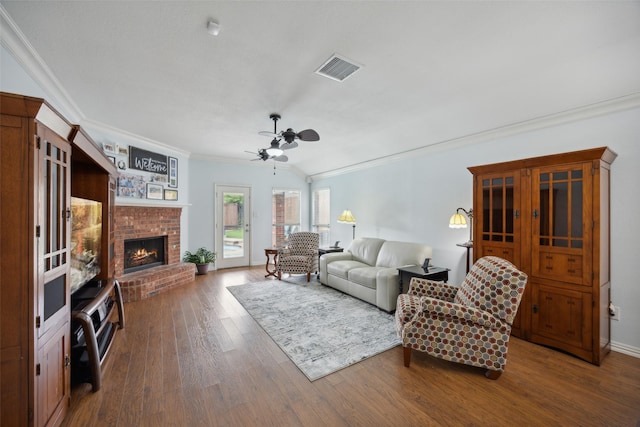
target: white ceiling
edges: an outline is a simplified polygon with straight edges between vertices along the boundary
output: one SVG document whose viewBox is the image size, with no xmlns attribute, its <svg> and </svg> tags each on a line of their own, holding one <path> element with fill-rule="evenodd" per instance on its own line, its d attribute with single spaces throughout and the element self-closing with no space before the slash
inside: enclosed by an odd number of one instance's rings
<svg viewBox="0 0 640 427">
<path fill-rule="evenodd" d="M 322 139 L 317 143 L 301 143 L 299 148 L 287 152 L 290 163 L 308 176 L 640 92 L 640 1 L 484 1 L 34 1 L 0 1 L 4 8 L 89 123 L 99 123 L 198 155 L 247 160 L 253 157 L 245 152 L 267 147 L 271 139 L 257 134 L 261 130 L 274 130 L 268 114 L 275 112 L 283 115 L 277 129 L 315 129 Z M 315 75 L 314 71 L 335 52 L 363 65 L 361 70 L 341 83 Z M 217 19 L 222 29 L 217 38 L 206 33 L 208 19 Z"/>
</svg>

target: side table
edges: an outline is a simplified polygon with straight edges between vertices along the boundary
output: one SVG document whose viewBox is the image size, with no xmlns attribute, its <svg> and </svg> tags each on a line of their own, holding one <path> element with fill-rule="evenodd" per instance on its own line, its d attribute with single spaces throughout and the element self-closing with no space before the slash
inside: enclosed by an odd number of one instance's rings
<svg viewBox="0 0 640 427">
<path fill-rule="evenodd" d="M 267 258 L 266 264 L 265 267 L 267 273 L 264 278 L 266 278 L 271 276 L 276 277 L 276 273 L 277 267 L 276 269 L 278 253 L 278 249 L 272 248 L 267 248 L 269 249 L 265 249 L 265 254 Z M 268 266 L 273 265 L 273 270 L 270 270 Z M 273 256 L 273 263 L 270 262 L 270 257 Z"/>
<path fill-rule="evenodd" d="M 329 247 L 325 248 L 319 248 L 318 251 L 318 265 L 317 278 L 321 277 L 320 276 L 319 272 L 320 264 L 320 257 L 325 254 L 327 253 L 342 252 L 344 251 L 344 248 L 338 247 Z"/>
<path fill-rule="evenodd" d="M 471 250 L 473 249 L 473 243 L 474 242 L 470 241 L 465 243 L 460 244 L 456 244 L 456 246 L 466 248 L 466 273 L 468 273 L 470 269 Z"/>
<path fill-rule="evenodd" d="M 417 277 L 435 281 L 439 281 L 448 282 L 448 273 L 451 269 L 439 267 L 429 267 L 427 272 L 420 266 L 409 266 L 398 268 L 400 280 L 399 283 L 399 293 L 407 293 L 409 284 L 412 277 Z M 404 285 L 406 282 L 406 292 L 404 289 Z"/>
</svg>

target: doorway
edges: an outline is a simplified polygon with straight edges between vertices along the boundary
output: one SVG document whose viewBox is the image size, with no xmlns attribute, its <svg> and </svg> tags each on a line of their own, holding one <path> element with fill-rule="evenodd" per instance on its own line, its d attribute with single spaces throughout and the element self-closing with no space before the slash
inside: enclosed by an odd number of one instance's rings
<svg viewBox="0 0 640 427">
<path fill-rule="evenodd" d="M 215 192 L 216 208 L 215 221 L 217 257 L 216 263 L 218 268 L 226 268 L 246 266 L 250 265 L 251 242 L 250 235 L 251 201 L 251 188 L 247 186 L 216 185 Z"/>
</svg>

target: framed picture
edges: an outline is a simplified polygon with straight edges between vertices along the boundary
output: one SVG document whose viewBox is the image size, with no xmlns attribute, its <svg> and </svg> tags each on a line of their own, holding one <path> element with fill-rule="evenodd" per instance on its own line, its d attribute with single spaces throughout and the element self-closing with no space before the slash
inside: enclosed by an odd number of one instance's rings
<svg viewBox="0 0 640 427">
<path fill-rule="evenodd" d="M 144 177 L 140 175 L 133 175 L 125 173 L 119 173 L 117 184 L 117 196 L 141 199 L 146 198 L 146 189 Z"/>
<path fill-rule="evenodd" d="M 168 182 L 167 175 L 156 174 L 152 174 L 150 177 L 150 182 L 157 183 L 166 183 Z"/>
<path fill-rule="evenodd" d="M 169 179 L 168 186 L 173 188 L 177 188 L 178 186 L 178 159 L 173 157 L 169 157 Z"/>
<path fill-rule="evenodd" d="M 128 156 L 128 150 L 126 146 L 119 146 L 118 144 L 117 149 L 117 153 L 120 155 Z"/>
<path fill-rule="evenodd" d="M 117 165 L 120 170 L 126 170 L 126 162 L 123 160 L 119 160 L 121 161 L 118 161 Z"/>
<path fill-rule="evenodd" d="M 168 165 L 167 156 L 161 154 L 138 148 L 133 146 L 129 146 L 129 168 L 151 173 L 164 174 L 168 174 Z"/>
<path fill-rule="evenodd" d="M 162 200 L 163 198 L 163 186 L 159 184 L 146 183 L 147 197 L 147 199 L 151 199 Z"/>
<path fill-rule="evenodd" d="M 116 158 L 112 156 L 107 156 L 110 161 L 112 161 L 112 163 L 116 164 Z"/>
<path fill-rule="evenodd" d="M 104 143 L 102 144 L 103 148 L 103 151 L 106 153 L 110 153 L 115 154 L 116 151 L 115 148 L 114 144 L 110 143 Z"/>
<path fill-rule="evenodd" d="M 178 190 L 166 189 L 164 191 L 164 199 L 167 200 L 176 201 L 178 198 Z"/>
</svg>

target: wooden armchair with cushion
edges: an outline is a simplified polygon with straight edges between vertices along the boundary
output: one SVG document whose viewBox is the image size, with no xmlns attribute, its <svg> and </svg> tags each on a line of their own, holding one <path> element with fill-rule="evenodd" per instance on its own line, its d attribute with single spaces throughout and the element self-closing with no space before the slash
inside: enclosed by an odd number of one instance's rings
<svg viewBox="0 0 640 427">
<path fill-rule="evenodd" d="M 527 275 L 506 260 L 496 257 L 483 257 L 474 264 L 460 287 L 413 277 L 408 292 L 398 296 L 395 318 L 396 328 L 404 348 L 404 366 L 409 367 L 412 348 L 442 359 L 488 369 L 484 374 L 491 379 L 497 379 L 504 370 L 511 328 L 527 282 Z"/>
<path fill-rule="evenodd" d="M 299 274 L 306 274 L 308 283 L 312 274 L 318 271 L 318 262 L 319 234 L 311 232 L 299 232 L 289 235 L 287 248 L 279 249 L 276 268 L 278 279 L 281 281 L 282 273 Z"/>
</svg>

